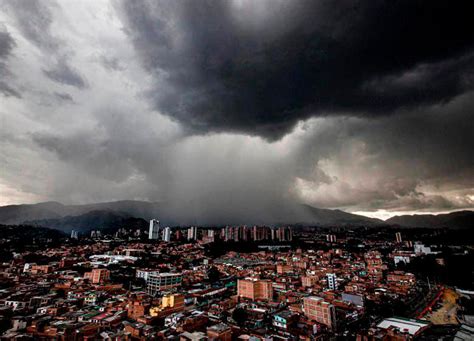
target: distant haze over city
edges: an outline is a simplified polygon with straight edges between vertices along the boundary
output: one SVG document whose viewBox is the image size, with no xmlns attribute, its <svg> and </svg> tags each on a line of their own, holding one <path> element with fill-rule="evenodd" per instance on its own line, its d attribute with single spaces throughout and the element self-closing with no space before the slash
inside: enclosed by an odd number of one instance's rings
<svg viewBox="0 0 474 341">
<path fill-rule="evenodd" d="M 182 217 L 185 222 L 217 223 L 254 221 L 258 223 L 311 220 L 317 209 L 331 209 L 384 220 L 395 215 L 441 213 L 474 209 L 474 21 L 466 1 L 444 7 L 427 1 L 374 2 L 328 1 L 78 1 L 0 0 L 0 206 L 55 201 L 69 206 L 128 200 L 164 203 L 163 217 Z M 32 216 L 32 220 L 64 217 Z"/>
</svg>

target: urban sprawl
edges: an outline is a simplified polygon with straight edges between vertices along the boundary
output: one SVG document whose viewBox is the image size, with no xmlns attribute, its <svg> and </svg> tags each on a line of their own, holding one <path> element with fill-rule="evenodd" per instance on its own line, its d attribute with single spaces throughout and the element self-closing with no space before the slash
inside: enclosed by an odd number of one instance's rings
<svg viewBox="0 0 474 341">
<path fill-rule="evenodd" d="M 1 246 L 12 259 L 4 259 L 0 269 L 0 326 L 3 340 L 151 340 L 295 340 L 472 340 L 474 336 L 474 317 L 469 310 L 474 292 L 445 282 L 442 278 L 426 269 L 427 263 L 442 274 L 455 257 L 472 256 L 472 247 L 451 245 L 447 242 L 426 243 L 422 239 L 431 237 L 432 231 L 418 233 L 409 230 L 357 228 L 331 228 L 246 226 L 206 227 L 161 227 L 159 220 L 151 220 L 149 229 L 121 229 L 107 234 L 100 230 L 85 232 L 74 230 L 60 240 L 43 236 L 24 242 L 16 251 L 9 240 L 3 239 Z"/>
</svg>

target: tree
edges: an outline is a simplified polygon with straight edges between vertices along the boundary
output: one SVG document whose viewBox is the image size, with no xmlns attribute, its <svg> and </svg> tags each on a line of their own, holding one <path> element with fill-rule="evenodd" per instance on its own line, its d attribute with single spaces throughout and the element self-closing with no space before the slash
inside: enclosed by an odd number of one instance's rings
<svg viewBox="0 0 474 341">
<path fill-rule="evenodd" d="M 216 267 L 212 266 L 207 272 L 208 281 L 211 283 L 213 283 L 217 282 L 220 278 L 221 274 L 219 270 Z"/>
<path fill-rule="evenodd" d="M 232 318 L 237 324 L 237 325 L 241 326 L 245 323 L 248 318 L 248 314 L 246 310 L 243 308 L 237 307 L 239 308 L 235 308 L 232 314 Z"/>
</svg>

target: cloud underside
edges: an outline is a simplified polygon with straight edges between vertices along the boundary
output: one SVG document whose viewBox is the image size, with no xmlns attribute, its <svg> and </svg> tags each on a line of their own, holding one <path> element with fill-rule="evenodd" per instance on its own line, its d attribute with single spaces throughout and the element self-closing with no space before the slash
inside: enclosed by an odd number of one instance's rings
<svg viewBox="0 0 474 341">
<path fill-rule="evenodd" d="M 245 1 L 241 3 L 212 1 L 140 2 L 122 1 L 118 7 L 127 33 L 145 69 L 154 75 L 154 85 L 147 95 L 157 110 L 177 120 L 194 132 L 231 131 L 262 136 L 270 140 L 279 139 L 291 130 L 298 121 L 309 117 L 336 114 L 348 111 L 353 115 L 373 117 L 391 114 L 398 109 L 445 102 L 473 87 L 473 60 L 474 24 L 465 8 L 466 2 L 453 6 L 442 6 L 426 2 L 405 1 L 392 3 L 343 1 L 338 3 L 327 1 L 264 1 Z"/>
<path fill-rule="evenodd" d="M 181 214 L 201 212 L 202 219 L 269 212 L 289 202 L 302 202 L 317 206 L 363 212 L 444 211 L 474 207 L 473 109 L 474 29 L 468 1 L 449 6 L 420 1 L 379 2 L 283 1 L 241 1 L 156 1 L 64 4 L 38 1 L 0 2 L 0 27 L 0 94 L 6 105 L 1 107 L 0 160 L 4 166 L 0 175 L 0 189 L 4 202 L 51 200 L 67 202 L 87 202 L 135 198 L 168 202 Z"/>
</svg>

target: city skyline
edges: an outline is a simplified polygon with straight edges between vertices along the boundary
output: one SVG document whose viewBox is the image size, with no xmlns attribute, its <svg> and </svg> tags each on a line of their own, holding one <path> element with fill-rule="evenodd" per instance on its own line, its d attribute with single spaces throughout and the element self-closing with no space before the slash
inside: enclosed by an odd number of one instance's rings
<svg viewBox="0 0 474 341">
<path fill-rule="evenodd" d="M 402 214 L 447 212 L 474 209 L 474 119 L 474 24 L 470 16 L 472 4 L 463 0 L 447 7 L 427 1 L 394 3 L 303 1 L 78 1 L 0 1 L 0 205 L 57 201 L 69 205 L 133 199 L 167 203 L 184 217 L 188 212 L 181 207 L 190 207 L 204 219 L 217 212 L 223 217 L 244 216 L 250 209 L 270 215 L 291 203 L 306 204 L 320 208 L 341 209 L 349 212 L 383 219 Z"/>
</svg>

